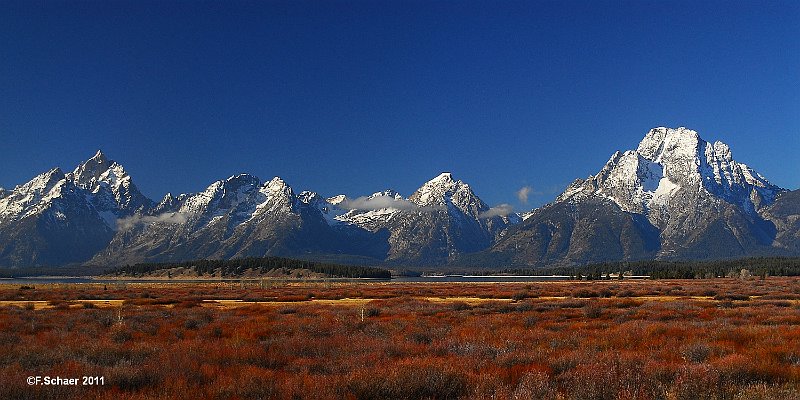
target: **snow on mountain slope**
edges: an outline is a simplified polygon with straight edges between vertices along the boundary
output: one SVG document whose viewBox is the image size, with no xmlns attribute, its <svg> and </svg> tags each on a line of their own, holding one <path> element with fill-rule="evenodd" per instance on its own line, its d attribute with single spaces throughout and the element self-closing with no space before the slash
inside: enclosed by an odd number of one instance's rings
<svg viewBox="0 0 800 400">
<path fill-rule="evenodd" d="M 619 205 L 625 211 L 646 214 L 658 225 L 671 213 L 680 211 L 686 204 L 676 195 L 680 192 L 693 192 L 720 199 L 753 214 L 759 209 L 774 202 L 776 195 L 784 190 L 770 183 L 762 176 L 744 164 L 734 161 L 728 146 L 721 142 L 709 143 L 700 138 L 697 132 L 684 128 L 673 129 L 660 127 L 650 131 L 640 143 L 637 149 L 614 154 L 599 173 L 584 180 L 577 180 L 560 195 L 556 201 L 572 200 L 577 201 L 593 195 L 605 197 Z"/>
<path fill-rule="evenodd" d="M 76 185 L 59 169 L 55 168 L 34 178 L 27 183 L 16 187 L 0 200 L 0 266 L 24 266 L 55 265 L 86 260 L 99 250 L 110 240 L 113 233 L 112 227 L 91 203 L 91 194 Z"/>
<path fill-rule="evenodd" d="M 128 216 L 138 212 L 144 212 L 154 204 L 141 194 L 121 165 L 108 159 L 99 150 L 92 158 L 78 165 L 73 172 L 66 174 L 59 168 L 55 168 L 34 178 L 30 181 L 13 189 L 0 198 L 0 221 L 11 221 L 39 214 L 48 209 L 58 200 L 63 203 L 69 196 L 72 203 L 88 202 L 94 210 L 110 227 L 114 228 L 116 218 Z"/>
<path fill-rule="evenodd" d="M 311 191 L 295 194 L 291 187 L 278 177 L 263 183 L 256 177 L 246 174 L 235 175 L 211 184 L 203 191 L 175 196 L 168 194 L 157 204 L 142 195 L 123 166 L 99 151 L 68 174 L 58 169 L 53 169 L 10 191 L 3 191 L 0 197 L 0 230 L 26 232 L 24 236 L 8 233 L 4 243 L 17 254 L 8 263 L 37 261 L 58 262 L 58 257 L 51 255 L 43 258 L 34 251 L 26 253 L 28 247 L 23 236 L 44 237 L 57 230 L 63 241 L 74 243 L 82 237 L 93 237 L 92 244 L 69 260 L 78 260 L 103 246 L 107 247 L 93 256 L 92 263 L 114 264 L 146 261 L 186 259 L 208 257 L 225 258 L 248 255 L 330 253 L 425 263 L 442 263 L 454 255 L 487 247 L 507 226 L 519 222 L 519 217 L 504 206 L 492 209 L 477 197 L 467 184 L 453 179 L 451 174 L 443 173 L 423 185 L 407 199 L 391 189 L 353 200 L 341 195 L 326 199 Z M 43 219 L 54 222 L 44 231 L 36 232 L 37 222 Z M 19 230 L 18 224 L 27 224 L 29 230 Z"/>
<path fill-rule="evenodd" d="M 161 222 L 174 224 L 179 222 L 187 232 L 193 232 L 219 223 L 224 220 L 229 230 L 246 223 L 257 223 L 265 218 L 274 217 L 280 214 L 292 214 L 297 212 L 297 207 L 302 202 L 282 179 L 277 177 L 267 182 L 262 183 L 259 178 L 248 174 L 239 174 L 213 183 L 201 192 L 190 194 L 182 194 L 175 197 L 170 194 L 166 195 L 159 204 L 154 207 L 148 217 L 143 219 L 144 223 Z M 159 216 L 175 214 L 183 217 L 177 219 L 167 220 Z M 140 217 L 134 217 L 134 223 Z"/>
<path fill-rule="evenodd" d="M 720 142 L 711 143 L 704 140 L 694 131 L 684 128 L 675 129 L 660 127 L 649 131 L 635 150 L 614 153 L 597 174 L 575 181 L 552 203 L 523 215 L 524 221 L 517 229 L 494 246 L 493 251 L 504 252 L 517 262 L 528 264 L 560 262 L 597 262 L 613 259 L 668 258 L 696 259 L 771 254 L 777 225 L 766 221 L 758 213 L 771 205 L 784 190 L 772 184 L 748 166 L 735 161 L 728 146 Z"/>
<path fill-rule="evenodd" d="M 204 191 L 174 196 L 168 193 L 156 204 L 141 194 L 124 167 L 99 152 L 67 174 L 56 167 L 11 190 L 0 189 L 0 266 L 56 265 L 89 260 L 104 265 L 139 262 L 274 255 L 365 259 L 402 265 L 437 265 L 461 261 L 466 254 L 487 250 L 484 255 L 503 254 L 497 259 L 530 265 L 649 258 L 706 258 L 769 254 L 794 254 L 798 247 L 797 194 L 777 187 L 747 165 L 735 161 L 727 144 L 704 141 L 694 130 L 663 128 L 650 129 L 635 150 L 614 153 L 597 174 L 574 181 L 553 203 L 521 215 L 512 212 L 510 205 L 487 206 L 467 184 L 445 172 L 426 182 L 406 198 L 391 189 L 352 199 L 342 195 L 325 198 L 309 190 L 298 194 L 278 176 L 266 182 L 244 173 L 211 183 Z"/>
<path fill-rule="evenodd" d="M 338 206 L 348 211 L 335 219 L 342 222 L 355 225 L 373 232 L 388 232 L 389 252 L 386 260 L 396 263 L 441 264 L 461 254 L 486 248 L 508 226 L 519 221 L 518 215 L 491 209 L 475 195 L 466 183 L 454 179 L 450 173 L 442 173 L 424 184 L 405 200 L 398 192 L 388 190 L 352 200 L 348 199 L 340 200 Z"/>
<path fill-rule="evenodd" d="M 223 258 L 274 255 L 290 255 L 333 253 L 339 248 L 348 248 L 340 244 L 326 217 L 320 210 L 328 203 L 314 192 L 306 192 L 296 195 L 290 186 L 279 177 L 263 183 L 256 177 L 245 173 L 212 183 L 202 192 L 177 196 L 167 195 L 153 210 L 151 214 L 126 220 L 125 230 L 119 232 L 106 250 L 95 256 L 91 263 L 117 262 L 121 259 L 127 262 L 173 260 L 210 257 Z"/>
<path fill-rule="evenodd" d="M 327 252 L 390 259 L 396 262 L 443 263 L 456 254 L 487 248 L 498 234 L 508 226 L 519 221 L 517 215 L 491 209 L 474 194 L 468 185 L 445 173 L 427 182 L 407 200 L 393 189 L 354 199 L 339 195 L 326 199 L 314 192 L 306 191 L 297 195 L 280 177 L 264 183 L 249 175 L 237 175 L 214 183 L 202 192 L 177 196 L 167 195 L 148 215 L 136 216 L 124 220 L 123 228 L 107 249 L 92 262 L 111 262 L 114 257 L 133 261 L 187 258 L 191 253 L 196 257 L 223 257 L 269 254 L 276 251 Z"/>
<path fill-rule="evenodd" d="M 21 218 L 39 213 L 50 205 L 52 199 L 58 197 L 61 193 L 61 189 L 68 183 L 64 178 L 64 174 L 59 168 L 55 168 L 47 172 L 40 174 L 25 184 L 17 186 L 8 194 L 0 200 L 0 221 L 4 222 L 16 220 Z"/>
<path fill-rule="evenodd" d="M 30 181 L 4 193 L 0 200 L 0 265 L 22 266 L 41 265 L 56 265 L 87 260 L 110 242 L 120 218 L 125 219 L 148 211 L 154 203 L 141 194 L 121 165 L 107 158 L 99 150 L 93 157 L 77 166 L 74 171 L 66 174 L 58 167 L 35 177 Z"/>
<path fill-rule="evenodd" d="M 477 218 L 480 214 L 489 210 L 489 207 L 479 198 L 474 194 L 469 185 L 459 180 L 453 180 L 451 173 L 445 172 L 432 179 L 424 184 L 409 197 L 409 201 L 421 207 L 454 207 L 467 215 Z"/>
<path fill-rule="evenodd" d="M 347 199 L 347 196 L 343 194 L 339 194 L 341 195 L 337 195 L 327 198 L 326 201 L 330 204 L 337 205 L 343 201 Z"/>
<path fill-rule="evenodd" d="M 346 200 L 346 196 L 342 195 L 336 196 L 326 199 L 315 192 L 307 191 L 303 191 L 298 195 L 298 199 L 302 202 L 310 206 L 319 211 L 329 225 L 337 225 L 342 222 L 336 218 L 338 218 L 347 212 L 338 206 L 342 202 Z"/>
<path fill-rule="evenodd" d="M 346 198 L 341 199 L 333 206 L 336 214 L 335 221 L 338 223 L 352 224 L 373 232 L 386 227 L 394 217 L 405 211 L 415 210 L 417 206 L 405 199 L 400 194 L 393 190 L 390 189 L 374 193 L 368 196 L 359 197 L 355 199 L 350 199 Z"/>
<path fill-rule="evenodd" d="M 145 211 L 153 206 L 153 202 L 144 196 L 133 183 L 131 178 L 121 164 L 107 158 L 99 149 L 93 157 L 77 166 L 73 172 L 67 175 L 66 179 L 72 181 L 76 186 L 86 190 L 91 194 L 91 201 L 100 212 L 109 212 L 118 217 L 130 216 L 135 213 Z"/>
<path fill-rule="evenodd" d="M 325 206 L 338 209 L 335 219 L 340 222 L 355 224 L 374 231 L 383 227 L 398 215 L 412 213 L 423 214 L 439 211 L 448 211 L 453 218 L 481 221 L 487 221 L 496 216 L 507 224 L 519 222 L 519 216 L 510 212 L 495 212 L 480 199 L 471 189 L 469 185 L 459 180 L 454 180 L 451 173 L 445 172 L 426 182 L 407 199 L 394 190 L 387 190 L 367 196 L 354 199 L 349 199 L 343 196 L 332 198 L 335 202 L 328 201 Z"/>
</svg>

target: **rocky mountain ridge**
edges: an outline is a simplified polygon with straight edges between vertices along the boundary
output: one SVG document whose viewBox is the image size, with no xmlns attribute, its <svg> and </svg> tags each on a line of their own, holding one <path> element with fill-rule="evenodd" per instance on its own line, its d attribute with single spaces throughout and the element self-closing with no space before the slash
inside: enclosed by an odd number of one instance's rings
<svg viewBox="0 0 800 400">
<path fill-rule="evenodd" d="M 157 203 L 143 196 L 121 164 L 99 152 L 67 174 L 56 167 L 11 190 L 0 189 L 0 267 L 76 264 L 109 265 L 205 258 L 223 259 L 270 255 L 413 267 L 460 264 L 477 265 L 550 265 L 616 260 L 721 258 L 754 255 L 800 255 L 800 216 L 797 193 L 779 188 L 748 166 L 734 160 L 730 148 L 722 142 L 707 143 L 694 130 L 663 128 L 651 129 L 635 149 L 615 153 L 597 174 L 573 182 L 552 203 L 523 214 L 511 213 L 508 206 L 488 207 L 467 184 L 444 172 L 425 183 L 407 198 L 391 189 L 352 199 L 342 194 L 326 198 L 309 190 L 298 194 L 278 176 L 266 182 L 245 173 L 214 182 L 201 192 L 166 196 Z"/>
<path fill-rule="evenodd" d="M 5 193 L 0 200 L 0 265 L 18 266 L 57 265 L 84 262 L 103 248 L 115 234 L 116 219 L 140 213 L 152 207 L 152 202 L 141 194 L 122 167 L 98 152 L 95 156 L 78 166 L 74 171 L 65 174 L 59 167 L 43 173 Z"/>
</svg>

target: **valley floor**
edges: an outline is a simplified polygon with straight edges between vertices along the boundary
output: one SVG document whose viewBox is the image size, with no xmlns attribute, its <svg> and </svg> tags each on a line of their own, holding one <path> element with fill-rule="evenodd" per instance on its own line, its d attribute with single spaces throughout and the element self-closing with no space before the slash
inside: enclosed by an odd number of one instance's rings
<svg viewBox="0 0 800 400">
<path fill-rule="evenodd" d="M 749 279 L 500 283 L 311 283 L 276 281 L 195 283 L 133 283 L 17 285 L 0 284 L 0 399 L 150 399 L 173 398 L 223 399 L 800 399 L 800 278 Z M 28 385 L 27 378 L 78 378 L 77 385 Z M 84 386 L 82 377 L 102 377 L 102 381 L 89 379 Z"/>
</svg>

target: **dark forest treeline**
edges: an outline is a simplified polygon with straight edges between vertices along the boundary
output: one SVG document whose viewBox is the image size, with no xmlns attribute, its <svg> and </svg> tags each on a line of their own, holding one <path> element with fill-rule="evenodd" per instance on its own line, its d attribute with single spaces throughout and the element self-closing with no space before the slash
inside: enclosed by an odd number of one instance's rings
<svg viewBox="0 0 800 400">
<path fill-rule="evenodd" d="M 277 257 L 254 257 L 250 258 L 227 260 L 198 260 L 182 262 L 164 263 L 140 263 L 133 265 L 127 265 L 111 272 L 112 274 L 127 275 L 140 275 L 166 269 L 179 268 L 193 269 L 199 274 L 212 274 L 218 272 L 223 276 L 238 277 L 250 270 L 263 274 L 271 270 L 280 269 L 287 271 L 298 269 L 306 269 L 316 273 L 325 274 L 332 277 L 353 278 L 373 278 L 388 279 L 392 277 L 388 270 L 372 267 L 334 264 Z"/>
<path fill-rule="evenodd" d="M 559 275 L 572 276 L 576 278 L 605 279 L 611 274 L 625 273 L 635 275 L 648 275 L 653 279 L 693 279 L 735 276 L 741 276 L 744 270 L 745 275 L 760 276 L 800 276 L 800 258 L 774 257 L 751 258 L 703 261 L 661 261 L 657 260 L 626 262 L 610 262 L 580 266 L 544 268 L 518 268 L 501 270 L 505 273 L 516 275 Z"/>
</svg>

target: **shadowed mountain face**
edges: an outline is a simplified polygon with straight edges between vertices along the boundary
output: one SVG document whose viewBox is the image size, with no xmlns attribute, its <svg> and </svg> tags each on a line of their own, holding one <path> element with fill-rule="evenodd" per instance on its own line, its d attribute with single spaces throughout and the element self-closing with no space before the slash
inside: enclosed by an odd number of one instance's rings
<svg viewBox="0 0 800 400">
<path fill-rule="evenodd" d="M 729 147 L 722 142 L 708 143 L 689 129 L 653 128 L 633 151 L 616 152 L 596 175 L 574 181 L 554 202 L 525 214 L 510 213 L 507 206 L 489 207 L 463 182 L 444 172 L 427 182 L 407 198 L 391 189 L 354 199 L 342 195 L 326 198 L 308 190 L 298 194 L 279 177 L 266 182 L 245 173 L 215 182 L 202 192 L 173 196 L 168 194 L 157 204 L 142 195 L 122 166 L 99 152 L 67 174 L 55 168 L 12 190 L 0 189 L 0 266 L 30 266 L 81 263 L 112 266 L 139 262 L 176 261 L 203 258 L 223 259 L 271 255 L 410 267 L 461 264 L 488 266 L 543 265 L 648 259 L 701 259 L 759 255 L 800 255 L 800 194 L 779 188 L 746 165 L 734 161 Z"/>
<path fill-rule="evenodd" d="M 115 220 L 152 208 L 152 202 L 143 196 L 132 182 L 122 166 L 99 153 L 79 166 L 72 172 L 66 174 L 57 168 L 37 176 L 27 183 L 4 193 L 0 200 L 0 266 L 59 265 L 84 262 L 106 246 L 115 234 Z"/>
<path fill-rule="evenodd" d="M 511 263 L 529 265 L 559 263 L 566 261 L 578 263 L 586 263 L 618 260 L 654 258 L 660 249 L 659 232 L 646 218 L 639 215 L 622 211 L 615 203 L 603 198 L 590 198 L 580 202 L 561 202 L 533 212 L 520 226 L 512 230 L 492 248 L 492 252 Z"/>
<path fill-rule="evenodd" d="M 800 190 L 788 192 L 784 192 L 778 196 L 773 205 L 763 209 L 761 213 L 768 222 L 774 224 L 776 233 L 773 244 L 774 247 L 789 254 L 800 254 Z"/>
</svg>

